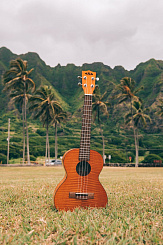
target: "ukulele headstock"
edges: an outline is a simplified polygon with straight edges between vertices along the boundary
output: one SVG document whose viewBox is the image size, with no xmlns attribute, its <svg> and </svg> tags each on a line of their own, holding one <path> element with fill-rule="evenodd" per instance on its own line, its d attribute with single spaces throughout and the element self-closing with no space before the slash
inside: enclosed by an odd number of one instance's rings
<svg viewBox="0 0 163 245">
<path fill-rule="evenodd" d="M 87 95 L 92 95 L 95 88 L 95 81 L 98 81 L 99 79 L 100 78 L 96 78 L 96 72 L 93 72 L 89 70 L 87 71 L 82 71 L 82 77 L 79 76 L 77 77 L 82 79 L 82 84 L 79 83 L 80 86 L 81 84 L 84 91 L 84 94 Z"/>
</svg>

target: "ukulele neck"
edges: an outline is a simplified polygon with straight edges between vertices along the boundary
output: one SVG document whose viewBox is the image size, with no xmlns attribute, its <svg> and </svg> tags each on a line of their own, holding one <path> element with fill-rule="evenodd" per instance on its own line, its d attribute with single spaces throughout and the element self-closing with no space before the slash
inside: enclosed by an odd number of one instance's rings
<svg viewBox="0 0 163 245">
<path fill-rule="evenodd" d="M 85 95 L 84 100 L 83 112 L 82 123 L 81 138 L 80 145 L 79 156 L 79 160 L 81 161 L 85 160 L 88 161 L 90 156 L 90 142 L 91 130 L 91 126 L 92 108 L 92 95 Z"/>
</svg>

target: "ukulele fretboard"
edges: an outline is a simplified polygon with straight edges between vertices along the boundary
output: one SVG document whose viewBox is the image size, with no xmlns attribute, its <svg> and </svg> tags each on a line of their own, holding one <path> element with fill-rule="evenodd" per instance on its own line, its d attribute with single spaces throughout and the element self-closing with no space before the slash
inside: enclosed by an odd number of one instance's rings
<svg viewBox="0 0 163 245">
<path fill-rule="evenodd" d="M 91 126 L 92 108 L 92 95 L 85 95 L 84 100 L 83 114 L 82 121 L 81 139 L 80 144 L 79 159 L 80 161 L 85 160 L 87 160 L 88 162 L 90 155 L 90 144 Z"/>
</svg>

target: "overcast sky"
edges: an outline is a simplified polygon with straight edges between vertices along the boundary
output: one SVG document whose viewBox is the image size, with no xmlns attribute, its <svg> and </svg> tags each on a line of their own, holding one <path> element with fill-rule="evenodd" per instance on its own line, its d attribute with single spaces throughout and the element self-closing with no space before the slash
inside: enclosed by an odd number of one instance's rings
<svg viewBox="0 0 163 245">
<path fill-rule="evenodd" d="M 101 62 L 112 67 L 119 65 L 123 65 L 127 70 L 134 69 L 140 62 L 144 62 L 152 58 L 163 60 L 163 0 L 0 0 L 0 47 L 5 46 L 15 53 L 20 54 L 28 52 L 37 52 L 42 59 L 49 65 L 55 67 L 59 62 L 62 66 L 72 62 L 76 65 L 81 65 L 84 63 Z"/>
</svg>

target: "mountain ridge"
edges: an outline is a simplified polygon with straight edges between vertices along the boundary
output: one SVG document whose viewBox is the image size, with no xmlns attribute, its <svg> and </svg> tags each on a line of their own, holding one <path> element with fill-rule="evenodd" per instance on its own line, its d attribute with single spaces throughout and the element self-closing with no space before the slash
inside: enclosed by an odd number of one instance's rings
<svg viewBox="0 0 163 245">
<path fill-rule="evenodd" d="M 52 86 L 55 92 L 57 99 L 63 104 L 66 109 L 70 108 L 75 101 L 76 94 L 79 96 L 81 89 L 77 85 L 77 76 L 81 74 L 82 70 L 91 70 L 96 71 L 97 75 L 100 79 L 98 83 L 102 92 L 108 90 L 108 93 L 111 93 L 114 85 L 115 87 L 123 77 L 128 76 L 133 78 L 136 82 L 138 86 L 144 86 L 144 91 L 140 92 L 140 94 L 144 99 L 149 98 L 150 104 L 151 106 L 157 98 L 160 91 L 162 91 L 163 67 L 163 61 L 159 61 L 154 59 L 151 59 L 145 62 L 138 64 L 134 70 L 128 71 L 124 67 L 119 65 L 114 67 L 113 69 L 109 66 L 104 64 L 101 62 L 94 62 L 91 64 L 85 63 L 81 66 L 75 66 L 75 64 L 68 64 L 65 66 L 61 66 L 59 63 L 56 67 L 51 67 L 44 62 L 37 53 L 31 52 L 24 54 L 19 55 L 13 54 L 10 50 L 3 46 L 0 50 L 0 73 L 1 77 L 5 70 L 9 68 L 9 62 L 13 59 L 15 59 L 19 57 L 28 61 L 28 65 L 29 69 L 34 68 L 33 72 L 32 77 L 36 84 L 37 89 L 41 85 L 45 84 Z M 1 78 L 1 89 L 3 87 Z M 154 87 L 154 93 L 152 88 L 152 87 Z"/>
</svg>

